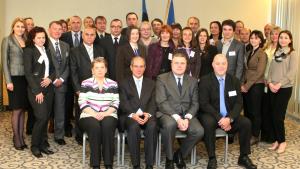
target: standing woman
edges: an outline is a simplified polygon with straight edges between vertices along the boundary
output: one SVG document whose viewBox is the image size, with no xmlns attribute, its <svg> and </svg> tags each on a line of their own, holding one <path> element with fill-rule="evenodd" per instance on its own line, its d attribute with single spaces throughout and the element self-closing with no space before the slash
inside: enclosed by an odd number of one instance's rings
<svg viewBox="0 0 300 169">
<path fill-rule="evenodd" d="M 298 61 L 298 57 L 297 57 L 293 47 L 293 40 L 291 32 L 286 30 L 280 32 L 277 47 L 272 61 L 270 65 L 268 79 L 268 84 L 270 92 L 270 105 L 272 105 L 270 108 L 272 123 L 272 129 L 273 130 L 269 131 L 274 133 L 273 144 L 269 149 L 273 150 L 277 149 L 277 153 L 284 153 L 286 146 L 284 121 L 289 99 L 290 99 L 292 93 L 292 89 L 295 83 L 295 78 L 297 71 Z"/>
<path fill-rule="evenodd" d="M 185 73 L 195 78 L 195 79 L 199 79 L 201 67 L 201 58 L 200 51 L 196 48 L 193 47 L 195 46 L 193 43 L 194 41 L 192 29 L 189 27 L 184 27 L 182 31 L 182 37 L 181 44 L 176 50 L 176 52 L 179 52 L 184 53 L 187 57 L 188 64 Z"/>
<path fill-rule="evenodd" d="M 262 48 L 264 43 L 264 38 L 262 32 L 257 30 L 253 30 L 250 35 L 250 43 L 252 47 L 252 50 L 246 53 L 245 62 L 245 71 L 243 81 L 241 87 L 241 92 L 243 93 L 244 101 L 244 115 L 249 118 L 252 124 L 252 137 L 250 141 L 251 146 L 259 142 L 259 136 L 261 128 L 261 108 L 264 90 L 264 74 L 267 62 L 267 56 Z"/>
<path fill-rule="evenodd" d="M 33 113 L 35 118 L 35 121 L 32 132 L 32 142 L 31 149 L 32 153 L 35 157 L 39 158 L 43 156 L 41 152 L 48 155 L 54 152 L 48 149 L 47 140 L 47 126 L 52 105 L 53 95 L 54 94 L 52 82 L 55 78 L 55 74 L 54 69 L 52 63 L 51 56 L 50 52 L 47 47 L 48 42 L 48 38 L 44 28 L 40 27 L 35 27 L 28 33 L 28 38 L 26 42 L 26 47 L 24 50 L 24 64 L 25 74 L 28 84 L 28 89 L 27 87 L 29 101 L 33 109 Z"/>
<path fill-rule="evenodd" d="M 15 18 L 11 26 L 11 34 L 3 39 L 2 43 L 1 52 L 3 66 L 3 70 L 7 88 L 9 101 L 9 106 L 12 110 L 12 120 L 11 118 L 13 133 L 13 143 L 16 150 L 22 150 L 27 147 L 24 140 L 23 133 L 24 129 L 25 109 L 28 108 L 28 100 L 26 91 L 27 85 L 24 69 L 23 49 L 25 46 L 25 23 L 23 19 L 19 18 Z"/>
<path fill-rule="evenodd" d="M 171 42 L 172 36 L 172 28 L 168 25 L 163 25 L 160 34 L 160 41 L 156 43 L 150 45 L 148 51 L 148 56 L 146 62 L 146 69 L 145 76 L 155 80 L 158 75 L 164 73 L 171 71 L 171 66 L 172 54 L 174 50 L 174 45 L 172 41 Z"/>
<path fill-rule="evenodd" d="M 217 46 L 217 44 L 222 38 L 222 27 L 220 22 L 218 21 L 212 21 L 210 24 L 210 33 L 211 33 L 209 37 L 209 43 L 212 45 Z"/>
<path fill-rule="evenodd" d="M 269 101 L 269 96 L 270 90 L 268 93 L 268 86 L 267 82 L 269 70 L 269 67 L 271 62 L 278 43 L 279 33 L 281 32 L 281 28 L 277 26 L 275 26 L 271 31 L 270 33 L 270 37 L 265 44 L 264 50 L 267 55 L 268 59 L 267 65 L 266 67 L 264 76 L 265 80 L 265 90 L 263 98 L 262 109 L 262 117 L 261 136 L 261 141 L 265 141 L 269 143 L 271 143 L 272 137 L 274 137 L 275 136 L 271 136 L 271 132 L 269 132 L 271 128 L 271 124 L 272 124 L 270 117 L 270 112 L 269 112 L 271 104 L 270 106 Z"/>
<path fill-rule="evenodd" d="M 146 48 L 142 45 L 138 43 L 140 36 L 139 32 L 139 28 L 132 26 L 127 28 L 126 34 L 128 41 L 128 42 L 123 45 L 119 47 L 118 46 L 116 57 L 116 78 L 117 82 L 121 82 L 124 79 L 131 75 L 130 65 L 132 57 L 136 56 L 140 56 L 146 59 Z"/>
<path fill-rule="evenodd" d="M 176 48 L 180 45 L 181 39 L 182 28 L 180 24 L 179 23 L 175 23 L 171 25 L 172 31 L 172 41 L 174 44 L 175 48 Z"/>
<path fill-rule="evenodd" d="M 208 37 L 209 39 L 209 37 L 207 29 L 201 28 L 196 34 L 196 39 L 197 47 L 201 54 L 201 63 L 200 78 L 212 72 L 213 72 L 212 61 L 213 63 L 214 56 L 218 53 L 217 48 L 216 46 L 210 44 Z"/>
</svg>

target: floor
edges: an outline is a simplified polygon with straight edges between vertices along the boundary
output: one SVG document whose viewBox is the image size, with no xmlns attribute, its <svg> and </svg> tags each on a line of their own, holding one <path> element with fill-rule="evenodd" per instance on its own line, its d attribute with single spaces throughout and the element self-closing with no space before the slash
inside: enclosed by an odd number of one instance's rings
<svg viewBox="0 0 300 169">
<path fill-rule="evenodd" d="M 49 141 L 51 148 L 55 153 L 55 154 L 38 159 L 34 157 L 28 149 L 24 151 L 18 151 L 13 148 L 12 141 L 12 134 L 10 120 L 11 114 L 8 112 L 0 112 L 0 169 L 82 169 L 82 146 L 79 146 L 74 140 L 74 138 L 66 138 L 67 145 L 63 146 L 57 145 L 53 140 L 53 134 L 49 134 Z M 287 142 L 288 146 L 286 152 L 280 155 L 273 151 L 266 149 L 271 145 L 264 143 L 260 143 L 257 145 L 252 147 L 252 153 L 250 156 L 254 163 L 257 164 L 259 169 L 300 169 L 300 125 L 292 120 L 286 119 Z M 223 162 L 224 158 L 224 139 L 217 139 L 217 153 L 218 167 L 221 169 L 227 168 L 228 169 L 235 169 L 242 168 L 237 165 L 237 159 L 239 155 L 239 148 L 237 139 L 233 144 L 229 145 L 228 164 L 225 166 Z M 188 169 L 201 169 L 206 168 L 207 162 L 207 154 L 203 142 L 200 142 L 197 146 L 197 165 L 191 166 L 188 158 L 186 161 Z M 127 147 L 126 149 L 125 162 L 125 166 L 117 166 L 116 157 L 114 163 L 114 168 L 121 169 L 130 169 L 130 160 Z M 88 156 L 89 149 L 87 145 L 87 159 L 86 157 L 87 164 L 84 168 L 89 168 L 89 154 Z M 164 168 L 164 154 L 162 154 L 162 165 L 158 168 Z M 30 145 L 30 137 L 27 135 L 26 140 L 27 144 Z"/>
</svg>

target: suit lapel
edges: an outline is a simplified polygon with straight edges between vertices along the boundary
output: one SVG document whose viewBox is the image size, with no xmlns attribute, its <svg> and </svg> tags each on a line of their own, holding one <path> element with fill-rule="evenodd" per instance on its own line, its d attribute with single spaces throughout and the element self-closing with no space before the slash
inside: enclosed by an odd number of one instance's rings
<svg viewBox="0 0 300 169">
<path fill-rule="evenodd" d="M 182 91 L 181 95 L 184 95 L 186 90 L 187 90 L 190 84 L 190 81 L 188 79 L 188 75 L 184 74 L 182 82 Z"/>
<path fill-rule="evenodd" d="M 226 56 L 229 57 L 229 52 L 234 51 L 235 51 L 236 45 L 235 39 L 233 39 L 228 49 Z"/>
<path fill-rule="evenodd" d="M 137 87 L 132 76 L 129 78 L 129 86 L 133 92 L 134 90 L 135 92 L 134 91 L 136 98 L 139 98 L 138 91 L 137 92 Z"/>
<path fill-rule="evenodd" d="M 80 51 L 84 58 L 88 60 L 90 64 L 91 61 L 87 51 L 84 45 L 85 44 L 80 44 L 80 49 L 81 47 Z"/>
</svg>

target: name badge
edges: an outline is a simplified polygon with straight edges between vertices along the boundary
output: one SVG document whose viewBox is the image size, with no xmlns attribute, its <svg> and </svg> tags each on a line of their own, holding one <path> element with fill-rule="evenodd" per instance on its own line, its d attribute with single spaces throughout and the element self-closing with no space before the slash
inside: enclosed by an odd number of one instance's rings
<svg viewBox="0 0 300 169">
<path fill-rule="evenodd" d="M 191 58 L 194 57 L 195 53 L 196 52 L 192 51 L 191 50 L 190 55 Z"/>
<path fill-rule="evenodd" d="M 41 65 L 43 62 L 43 58 L 40 56 L 38 60 L 38 61 Z"/>
<path fill-rule="evenodd" d="M 172 60 L 173 56 L 172 53 L 169 53 L 168 58 L 170 60 Z"/>
<path fill-rule="evenodd" d="M 228 92 L 229 96 L 229 97 L 236 96 L 237 96 L 237 94 L 235 90 L 234 91 L 230 91 Z"/>
<path fill-rule="evenodd" d="M 229 51 L 229 56 L 235 56 L 236 54 L 236 52 L 234 51 Z"/>
</svg>

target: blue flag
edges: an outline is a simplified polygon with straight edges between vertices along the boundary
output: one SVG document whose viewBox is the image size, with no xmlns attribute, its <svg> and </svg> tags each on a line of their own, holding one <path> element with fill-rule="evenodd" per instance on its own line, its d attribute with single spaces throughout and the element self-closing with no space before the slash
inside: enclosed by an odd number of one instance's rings
<svg viewBox="0 0 300 169">
<path fill-rule="evenodd" d="M 142 0 L 142 21 L 149 21 L 148 16 L 147 9 L 146 8 L 146 4 L 145 0 Z"/>
<path fill-rule="evenodd" d="M 170 25 L 174 23 L 175 23 L 175 19 L 174 10 L 173 0 L 170 1 L 169 9 L 168 13 L 167 24 Z"/>
</svg>

